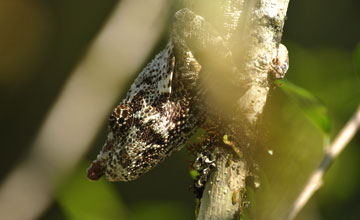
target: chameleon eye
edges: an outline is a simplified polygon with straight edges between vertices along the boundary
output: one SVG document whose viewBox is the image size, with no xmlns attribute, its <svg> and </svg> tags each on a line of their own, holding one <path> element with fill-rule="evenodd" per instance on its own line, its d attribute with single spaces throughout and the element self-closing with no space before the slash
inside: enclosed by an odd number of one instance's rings
<svg viewBox="0 0 360 220">
<path fill-rule="evenodd" d="M 124 104 L 120 104 L 114 109 L 109 118 L 109 127 L 110 131 L 114 132 L 115 135 L 120 135 L 126 131 L 131 126 L 133 119 L 133 113 L 132 108 L 128 105 Z"/>
</svg>

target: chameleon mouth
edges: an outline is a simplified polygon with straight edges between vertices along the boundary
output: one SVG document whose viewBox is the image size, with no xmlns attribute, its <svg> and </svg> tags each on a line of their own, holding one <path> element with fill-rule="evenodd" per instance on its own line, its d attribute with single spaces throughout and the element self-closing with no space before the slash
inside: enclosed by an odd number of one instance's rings
<svg viewBox="0 0 360 220">
<path fill-rule="evenodd" d="M 101 178 L 105 173 L 106 166 L 101 165 L 100 161 L 94 161 L 91 165 L 87 170 L 87 177 L 91 180 L 95 181 Z"/>
<path fill-rule="evenodd" d="M 108 139 L 104 145 L 101 151 L 96 160 L 93 161 L 91 165 L 87 170 L 87 177 L 91 180 L 97 180 L 101 178 L 105 173 L 107 165 L 107 160 L 108 162 L 110 152 L 113 150 L 113 141 Z M 112 132 L 111 135 L 109 136 L 112 136 Z"/>
</svg>

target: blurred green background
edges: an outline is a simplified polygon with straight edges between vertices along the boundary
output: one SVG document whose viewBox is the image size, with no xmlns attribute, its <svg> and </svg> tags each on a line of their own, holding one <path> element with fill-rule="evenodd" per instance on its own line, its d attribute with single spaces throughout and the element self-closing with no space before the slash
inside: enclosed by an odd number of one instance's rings
<svg viewBox="0 0 360 220">
<path fill-rule="evenodd" d="M 1 0 L 0 5 L 0 109 L 2 158 L 0 162 L 0 175 L 3 181 L 14 167 L 28 155 L 33 140 L 43 122 L 46 115 L 75 67 L 84 55 L 92 41 L 108 18 L 118 1 L 112 0 L 99 1 L 71 0 Z M 290 56 L 290 67 L 286 79 L 317 97 L 326 109 L 324 113 L 330 120 L 330 138 L 334 137 L 351 116 L 360 102 L 360 48 L 356 54 L 356 47 L 360 40 L 360 2 L 356 0 L 330 1 L 301 0 L 303 1 L 290 1 L 282 42 L 287 46 Z M 148 174 L 133 182 L 126 183 L 90 182 L 85 175 L 85 170 L 96 156 L 106 137 L 106 120 L 101 130 L 91 145 L 87 154 L 77 165 L 70 176 L 64 178 L 57 186 L 54 200 L 48 209 L 43 212 L 41 219 L 194 219 L 194 197 L 189 187 L 192 181 L 189 172 L 188 154 L 185 149 L 174 155 Z M 271 124 L 266 138 L 276 155 L 287 157 L 289 147 L 300 146 L 291 156 L 298 155 L 302 163 L 315 166 L 322 151 L 322 141 L 325 134 L 303 111 L 303 107 L 278 87 L 270 97 L 264 116 L 266 123 Z M 358 133 L 355 138 L 335 162 L 325 177 L 325 183 L 297 219 L 360 219 L 360 137 Z M 308 174 L 300 166 L 286 171 L 305 180 Z M 259 162 L 270 165 L 277 163 L 281 160 L 276 157 Z M 166 40 L 167 29 L 157 45 L 163 45 Z M 173 5 L 168 5 L 169 14 L 177 8 Z M 156 54 L 161 46 L 154 46 L 152 54 Z M 359 69 L 356 73 L 356 55 Z M 288 194 L 285 189 L 278 194 Z M 117 94 L 120 101 L 123 94 Z M 268 177 L 270 186 L 272 180 Z"/>
</svg>

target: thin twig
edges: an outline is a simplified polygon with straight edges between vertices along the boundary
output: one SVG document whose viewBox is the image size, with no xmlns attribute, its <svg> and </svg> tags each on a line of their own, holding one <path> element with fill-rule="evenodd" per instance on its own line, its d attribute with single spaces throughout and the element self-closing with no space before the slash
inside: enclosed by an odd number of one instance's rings
<svg viewBox="0 0 360 220">
<path fill-rule="evenodd" d="M 334 160 L 342 151 L 347 145 L 352 138 L 353 138 L 360 126 L 360 104 L 358 108 L 353 116 L 347 123 L 343 129 L 340 132 L 334 141 L 327 150 L 321 162 L 317 168 L 310 177 L 302 192 L 300 194 L 294 203 L 291 209 L 287 218 L 288 220 L 294 219 L 299 212 L 309 200 L 314 193 L 319 189 L 322 184 L 323 175 L 328 169 L 330 165 Z"/>
</svg>

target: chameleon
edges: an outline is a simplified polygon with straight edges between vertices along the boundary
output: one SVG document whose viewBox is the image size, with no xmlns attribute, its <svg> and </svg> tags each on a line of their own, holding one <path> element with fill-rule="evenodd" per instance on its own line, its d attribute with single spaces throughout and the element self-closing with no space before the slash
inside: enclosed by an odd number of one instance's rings
<svg viewBox="0 0 360 220">
<path fill-rule="evenodd" d="M 226 42 L 213 26 L 202 17 L 185 8 L 175 12 L 173 25 L 169 40 L 165 48 L 157 54 L 153 60 L 141 71 L 131 86 L 125 98 L 114 109 L 110 115 L 108 123 L 108 135 L 102 149 L 87 171 L 88 179 L 97 180 L 103 176 L 109 181 L 130 181 L 138 178 L 156 166 L 173 153 L 179 151 L 189 139 L 205 121 L 208 115 L 204 99 L 206 88 L 203 82 L 212 74 L 203 74 L 208 71 L 200 64 L 203 56 L 210 52 L 217 55 L 219 61 L 229 67 L 229 71 L 237 71 L 233 61 L 232 54 Z"/>
</svg>

